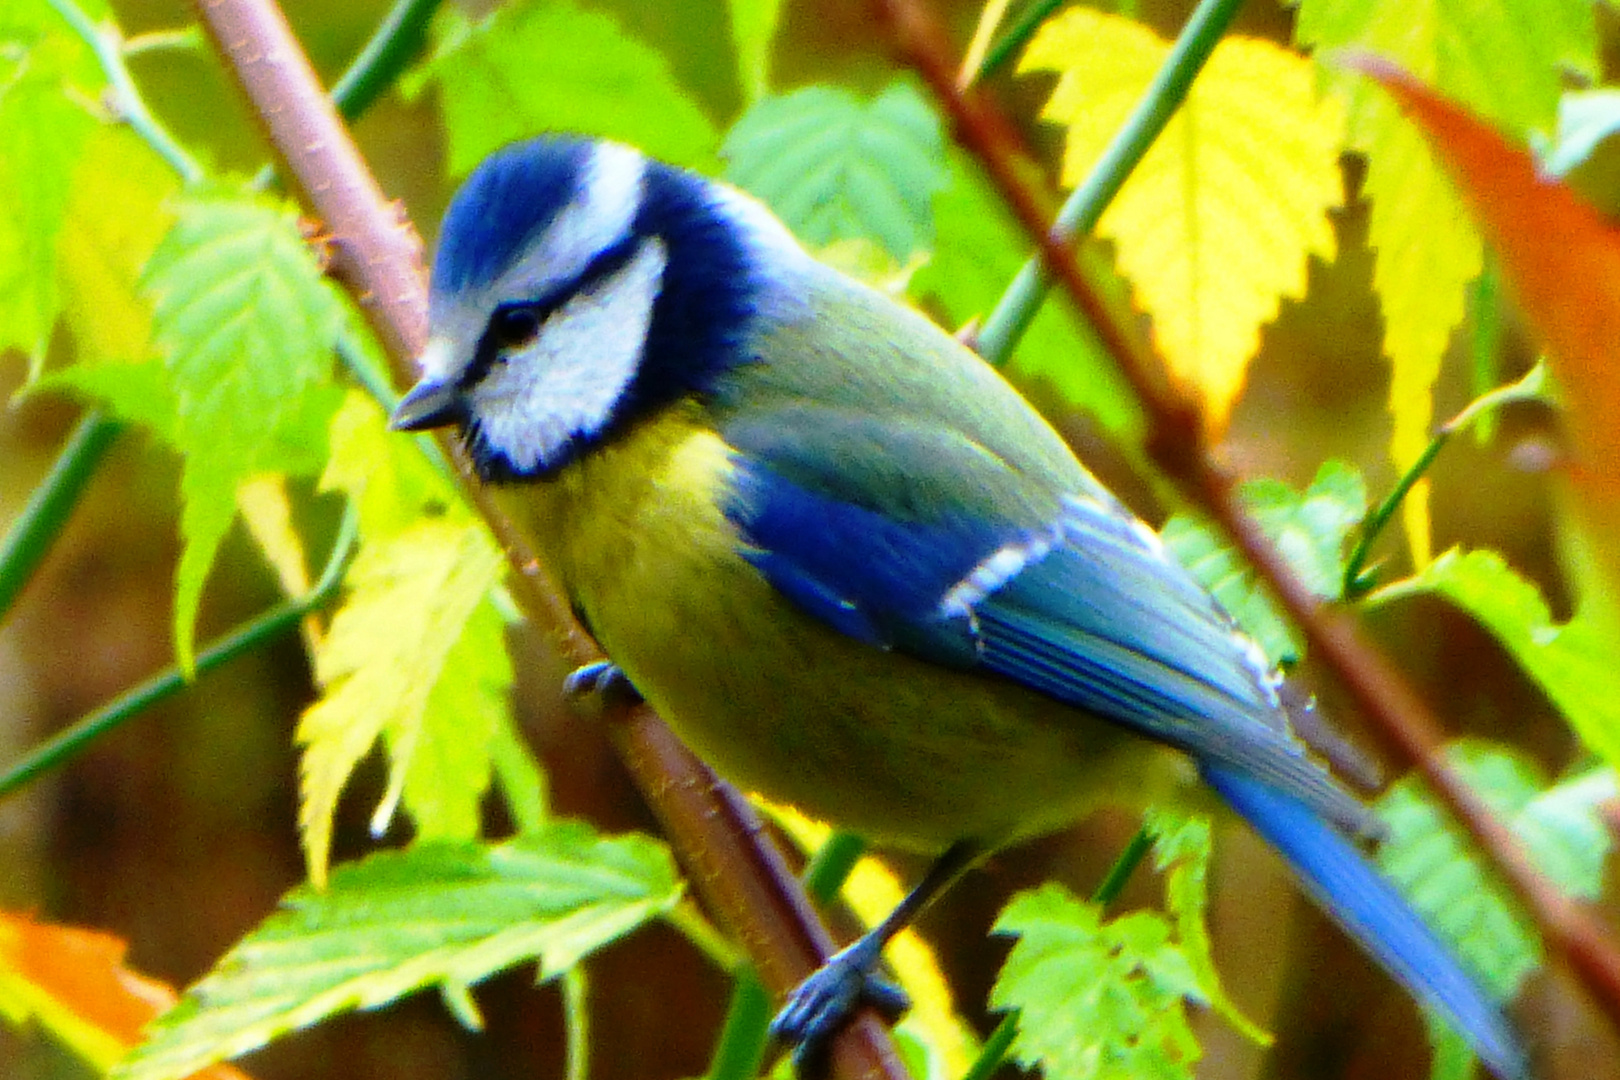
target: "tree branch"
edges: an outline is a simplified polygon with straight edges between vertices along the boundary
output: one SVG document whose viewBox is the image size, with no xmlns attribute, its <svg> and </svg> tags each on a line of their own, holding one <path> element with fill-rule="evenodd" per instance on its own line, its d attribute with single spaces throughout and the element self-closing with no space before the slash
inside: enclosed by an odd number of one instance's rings
<svg viewBox="0 0 1620 1080">
<path fill-rule="evenodd" d="M 426 341 L 426 294 L 419 237 L 394 203 L 387 201 L 349 138 L 279 10 L 268 0 L 200 0 L 199 9 L 208 35 L 252 105 L 301 200 L 322 220 L 331 237 L 333 274 L 351 289 L 390 357 L 398 381 L 408 384 L 415 376 L 412 361 Z M 605 716 L 617 747 L 665 829 L 696 890 L 736 934 L 767 987 L 779 1000 L 831 953 L 832 943 L 750 806 L 691 755 L 648 707 L 608 707 Z M 512 591 L 528 617 L 557 640 L 561 654 L 576 665 L 600 658 L 602 652 L 581 628 L 514 528 L 484 495 L 459 447 L 446 439 L 445 451 L 456 464 L 465 493 L 485 516 L 514 569 Z M 838 1077 L 906 1077 L 890 1039 L 870 1009 L 834 1041 L 831 1063 Z"/>
<path fill-rule="evenodd" d="M 1620 956 L 1606 926 L 1589 907 L 1562 896 L 1548 884 L 1513 835 L 1444 761 L 1440 722 L 1389 661 L 1363 638 L 1351 616 L 1319 603 L 1237 501 L 1233 477 L 1217 464 L 1206 441 L 1197 405 L 1167 381 L 1164 361 L 1117 322 L 1080 270 L 1070 237 L 1048 226 L 1037 199 L 1015 171 L 1016 147 L 1008 120 L 980 93 L 959 89 L 945 36 L 921 0 L 872 0 L 900 59 L 924 78 L 951 121 L 957 141 L 976 157 L 1039 251 L 1047 269 L 1092 324 L 1142 404 L 1149 423 L 1148 452 L 1187 497 L 1217 522 L 1281 599 L 1304 632 L 1314 655 L 1337 675 L 1387 743 L 1406 762 L 1418 768 L 1451 811 L 1495 862 L 1517 895 L 1530 908 L 1554 952 L 1566 960 L 1616 1028 L 1620 1028 Z"/>
</svg>

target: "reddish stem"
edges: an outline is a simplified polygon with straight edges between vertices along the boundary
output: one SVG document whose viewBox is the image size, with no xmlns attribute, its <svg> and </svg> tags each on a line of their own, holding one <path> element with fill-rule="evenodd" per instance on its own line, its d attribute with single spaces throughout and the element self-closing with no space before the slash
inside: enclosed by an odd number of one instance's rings
<svg viewBox="0 0 1620 1080">
<path fill-rule="evenodd" d="M 982 93 L 957 86 L 953 56 L 939 25 L 920 0 L 872 0 L 900 58 L 927 82 L 951 122 L 957 142 L 973 154 L 1040 252 L 1047 269 L 1090 322 L 1143 405 L 1149 424 L 1148 451 L 1163 471 L 1224 530 L 1281 599 L 1306 635 L 1314 656 L 1337 674 L 1396 755 L 1420 770 L 1441 799 L 1496 864 L 1516 894 L 1529 907 L 1554 951 L 1568 962 L 1616 1028 L 1620 1030 L 1620 958 L 1607 927 L 1588 906 L 1562 896 L 1543 878 L 1516 838 L 1444 761 L 1442 725 L 1401 675 L 1362 635 L 1351 617 L 1323 605 L 1292 570 L 1235 497 L 1234 479 L 1214 461 L 1196 405 L 1168 382 L 1164 360 L 1120 324 L 1086 278 L 1075 257 L 1073 241 L 1051 229 L 1038 199 L 1018 173 L 1016 144 L 1008 121 Z"/>
<path fill-rule="evenodd" d="M 301 200 L 324 223 L 332 242 L 332 273 L 351 289 L 386 349 L 398 381 L 407 384 L 415 378 L 413 359 L 426 342 L 427 308 L 420 239 L 396 203 L 386 200 L 327 98 L 279 9 L 269 0 L 199 0 L 203 25 L 252 105 Z M 735 934 L 758 969 L 763 984 L 780 1000 L 830 954 L 833 943 L 749 806 L 690 753 L 649 708 L 620 706 L 605 710 L 615 743 L 664 827 L 695 889 Z M 482 511 L 511 561 L 513 593 L 529 618 L 556 638 L 563 656 L 580 665 L 602 655 L 533 558 L 519 533 L 484 495 L 458 446 L 446 439 L 445 448 L 457 465 L 467 497 Z M 863 1014 L 834 1040 L 830 1062 L 837 1077 L 908 1080 L 886 1031 L 873 1014 Z"/>
</svg>

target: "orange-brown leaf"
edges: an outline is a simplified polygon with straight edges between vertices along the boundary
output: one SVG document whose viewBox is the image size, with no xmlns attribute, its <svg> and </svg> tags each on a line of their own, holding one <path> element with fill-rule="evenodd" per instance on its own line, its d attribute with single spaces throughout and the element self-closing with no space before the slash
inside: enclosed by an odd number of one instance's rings
<svg viewBox="0 0 1620 1080">
<path fill-rule="evenodd" d="M 176 992 L 164 983 L 141 974 L 123 964 L 128 945 L 121 939 L 101 931 L 41 922 L 27 915 L 0 912 L 0 994 L 8 998 L 5 1011 L 14 1017 L 28 1015 L 102 1070 L 111 1062 L 102 1059 L 110 1053 L 119 1053 L 138 1042 L 145 1025 L 177 1000 Z M 221 1064 L 194 1074 L 194 1080 L 246 1080 L 245 1073 Z"/>
<path fill-rule="evenodd" d="M 1424 132 L 1466 196 L 1499 256 L 1502 270 L 1523 311 L 1545 343 L 1567 407 L 1577 457 L 1576 482 L 1605 503 L 1620 495 L 1620 377 L 1620 233 L 1565 185 L 1542 176 L 1528 152 L 1510 144 L 1489 125 L 1435 93 L 1400 68 L 1380 58 L 1357 54 L 1347 62 L 1379 81 Z"/>
</svg>

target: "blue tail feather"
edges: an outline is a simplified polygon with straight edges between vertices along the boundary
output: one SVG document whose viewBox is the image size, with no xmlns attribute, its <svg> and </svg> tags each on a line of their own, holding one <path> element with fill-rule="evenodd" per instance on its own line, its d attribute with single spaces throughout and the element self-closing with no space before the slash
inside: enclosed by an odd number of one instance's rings
<svg viewBox="0 0 1620 1080">
<path fill-rule="evenodd" d="M 1530 1074 L 1526 1054 L 1498 1007 L 1395 889 L 1348 839 L 1299 800 L 1217 763 L 1202 763 L 1203 777 L 1252 827 L 1284 856 L 1315 901 L 1391 975 L 1421 1003 L 1448 1018 L 1492 1072 L 1504 1080 L 1521 1080 Z"/>
</svg>

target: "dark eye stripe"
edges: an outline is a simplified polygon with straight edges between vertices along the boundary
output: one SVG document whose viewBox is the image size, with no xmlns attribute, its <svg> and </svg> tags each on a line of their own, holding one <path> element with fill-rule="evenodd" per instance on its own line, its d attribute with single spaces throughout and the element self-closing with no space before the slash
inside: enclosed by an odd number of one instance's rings
<svg viewBox="0 0 1620 1080">
<path fill-rule="evenodd" d="M 464 389 L 475 385 L 485 377 L 506 348 L 514 344 L 503 331 L 503 323 L 519 312 L 532 319 L 536 328 L 542 328 L 552 315 L 576 296 L 591 291 L 625 267 L 640 249 L 643 238 L 632 232 L 596 255 L 574 279 L 560 284 L 538 298 L 499 305 L 492 314 L 483 331 L 473 359 L 457 384 Z"/>
</svg>

